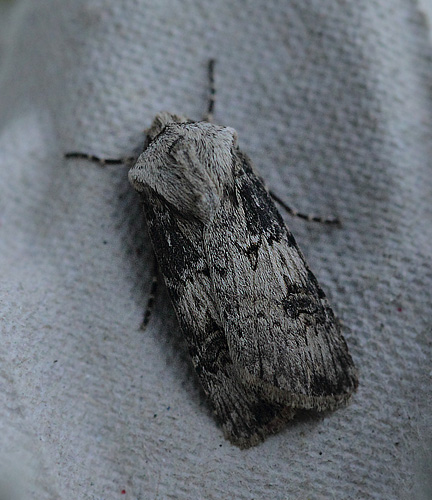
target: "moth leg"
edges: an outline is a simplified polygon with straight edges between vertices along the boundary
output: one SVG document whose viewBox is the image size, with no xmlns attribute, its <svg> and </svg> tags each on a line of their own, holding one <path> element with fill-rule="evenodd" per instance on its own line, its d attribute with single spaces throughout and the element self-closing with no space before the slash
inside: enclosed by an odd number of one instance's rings
<svg viewBox="0 0 432 500">
<path fill-rule="evenodd" d="M 214 73 L 215 59 L 210 59 L 208 65 L 209 90 L 208 102 L 208 106 L 207 111 L 203 118 L 204 121 L 211 122 L 213 121 L 213 116 L 215 104 L 215 100 L 216 90 L 215 86 Z"/>
<path fill-rule="evenodd" d="M 64 157 L 69 159 L 72 158 L 85 159 L 94 163 L 96 163 L 102 166 L 109 165 L 130 163 L 135 161 L 135 157 L 115 158 L 117 159 L 109 158 L 101 158 L 94 155 L 80 152 L 68 152 L 64 154 Z"/>
<path fill-rule="evenodd" d="M 315 222 L 332 225 L 340 225 L 341 223 L 339 219 L 334 217 L 324 217 L 311 214 L 305 214 L 298 211 L 290 207 L 280 198 L 273 192 L 270 191 L 270 194 L 273 199 L 284 208 L 285 211 L 291 215 L 311 222 Z"/>
<path fill-rule="evenodd" d="M 154 255 L 153 270 L 153 274 L 148 301 L 147 300 L 147 305 L 143 320 L 140 326 L 140 330 L 145 330 L 147 325 L 149 322 L 153 308 L 156 295 L 158 286 L 158 280 L 157 263 L 156 258 Z"/>
</svg>

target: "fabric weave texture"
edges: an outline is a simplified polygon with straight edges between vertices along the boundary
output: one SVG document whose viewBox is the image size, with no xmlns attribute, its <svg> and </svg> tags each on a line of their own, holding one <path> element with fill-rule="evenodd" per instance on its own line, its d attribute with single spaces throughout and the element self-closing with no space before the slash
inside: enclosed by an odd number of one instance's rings
<svg viewBox="0 0 432 500">
<path fill-rule="evenodd" d="M 0 498 L 51 499 L 170 499 L 398 499 L 431 497 L 431 460 L 432 208 L 432 126 L 430 4 L 399 0 L 360 2 L 336 0 L 283 1 L 137 0 L 78 0 L 74 2 L 22 0 L 0 6 L 0 382 Z M 360 374 L 360 386 L 350 405 L 324 417 L 303 416 L 259 446 L 243 452 L 225 441 L 198 384 L 165 289 L 160 288 L 146 332 L 139 329 L 151 285 L 153 256 L 138 196 L 128 184 L 126 166 L 100 168 L 85 161 L 65 161 L 63 153 L 72 149 L 109 157 L 129 156 L 143 147 L 144 133 L 156 113 L 164 110 L 201 119 L 207 106 L 207 60 L 216 58 L 216 122 L 237 129 L 240 147 L 248 154 L 272 190 L 298 210 L 341 217 L 342 228 L 333 228 L 284 217 L 343 324 L 344 335 Z"/>
</svg>

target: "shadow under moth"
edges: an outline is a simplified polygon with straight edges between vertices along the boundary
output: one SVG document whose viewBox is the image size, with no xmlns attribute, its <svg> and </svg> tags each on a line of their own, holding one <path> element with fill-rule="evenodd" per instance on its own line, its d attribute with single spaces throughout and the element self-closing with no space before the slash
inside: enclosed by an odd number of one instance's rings
<svg viewBox="0 0 432 500">
<path fill-rule="evenodd" d="M 324 294 L 275 205 L 274 201 L 248 156 L 238 148 L 236 130 L 210 122 L 214 99 L 212 61 L 210 67 L 211 95 L 207 120 L 196 122 L 175 114 L 164 112 L 157 115 L 148 131 L 143 151 L 129 172 L 130 183 L 141 194 L 150 235 L 160 270 L 164 277 L 180 326 L 187 341 L 195 370 L 221 424 L 226 438 L 241 448 L 247 448 L 263 441 L 266 435 L 277 432 L 300 410 L 328 411 L 336 409 L 348 400 L 357 387 L 357 373 L 336 319 Z M 84 158 L 103 163 L 120 163 L 131 159 L 105 160 L 82 153 L 67 153 L 66 157 Z"/>
</svg>

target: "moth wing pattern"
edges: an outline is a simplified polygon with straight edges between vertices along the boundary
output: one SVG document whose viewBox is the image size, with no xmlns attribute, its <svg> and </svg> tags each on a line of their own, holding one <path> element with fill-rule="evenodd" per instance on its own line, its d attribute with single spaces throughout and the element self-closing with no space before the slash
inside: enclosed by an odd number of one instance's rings
<svg viewBox="0 0 432 500">
<path fill-rule="evenodd" d="M 249 158 L 239 150 L 233 153 L 237 164 L 233 191 L 226 197 L 206 230 L 204 241 L 215 296 L 219 307 L 231 358 L 242 379 L 259 390 L 268 398 L 294 408 L 311 409 L 322 411 L 334 409 L 347 400 L 357 385 L 356 371 L 338 323 L 324 294 L 261 180 L 256 173 Z"/>
<path fill-rule="evenodd" d="M 251 162 L 235 145 L 235 130 L 203 122 L 192 122 L 180 116 L 163 113 L 157 115 L 149 132 L 144 151 L 128 175 L 134 187 L 143 193 L 143 201 L 151 239 L 182 330 L 185 335 L 196 371 L 229 440 L 243 448 L 257 444 L 268 434 L 278 431 L 300 409 L 330 410 L 347 401 L 357 384 L 356 371 L 337 323 L 325 297 Z"/>
<path fill-rule="evenodd" d="M 267 434 L 277 432 L 294 414 L 291 408 L 265 397 L 261 392 L 242 379 L 231 358 L 225 331 L 221 324 L 219 310 L 215 301 L 210 274 L 203 245 L 200 241 L 192 242 L 188 231 L 182 223 L 168 211 L 155 193 L 150 192 L 143 199 L 149 232 L 154 245 L 158 250 L 158 262 L 173 304 L 180 326 L 188 344 L 189 350 L 196 373 L 222 427 L 226 438 L 242 448 L 247 448 L 261 442 Z M 176 242 L 176 258 L 169 257 L 167 245 Z"/>
</svg>

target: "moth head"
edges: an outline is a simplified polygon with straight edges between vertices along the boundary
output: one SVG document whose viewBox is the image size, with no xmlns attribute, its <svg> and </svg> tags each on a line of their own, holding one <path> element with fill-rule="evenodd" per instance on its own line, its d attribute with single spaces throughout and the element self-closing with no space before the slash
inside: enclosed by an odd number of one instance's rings
<svg viewBox="0 0 432 500">
<path fill-rule="evenodd" d="M 129 180 L 136 190 L 140 192 L 151 190 L 164 202 L 186 216 L 193 216 L 205 221 L 210 219 L 217 208 L 224 193 L 226 184 L 233 182 L 232 151 L 236 146 L 237 135 L 233 129 L 214 125 L 207 122 L 190 122 L 181 117 L 164 113 L 156 117 L 150 130 L 152 139 L 148 139 L 148 144 L 129 173 Z"/>
<path fill-rule="evenodd" d="M 156 115 L 153 121 L 151 126 L 145 131 L 146 135 L 146 139 L 144 149 L 155 139 L 155 137 L 161 133 L 169 123 L 187 123 L 191 121 L 183 116 L 167 112 L 161 112 Z"/>
</svg>

